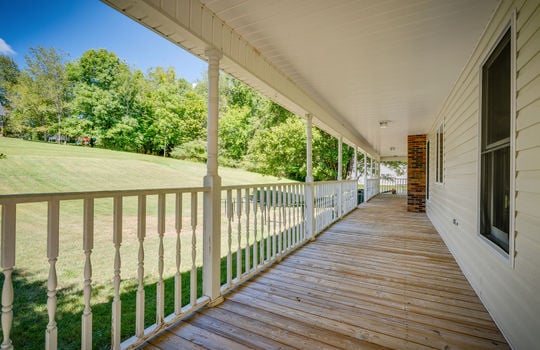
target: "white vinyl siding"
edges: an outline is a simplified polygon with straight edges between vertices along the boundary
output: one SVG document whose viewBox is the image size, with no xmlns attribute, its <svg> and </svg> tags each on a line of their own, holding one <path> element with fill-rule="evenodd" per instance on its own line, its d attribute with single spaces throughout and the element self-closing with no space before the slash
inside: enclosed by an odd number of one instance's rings
<svg viewBox="0 0 540 350">
<path fill-rule="evenodd" d="M 454 255 L 471 284 L 514 349 L 536 349 L 540 341 L 540 133 L 540 2 L 536 0 L 507 1 L 502 0 L 474 51 L 439 113 L 438 121 L 434 123 L 428 137 L 432 146 L 430 158 L 430 171 L 435 172 L 434 145 L 440 121 L 444 117 L 445 124 L 444 133 L 444 186 L 435 186 L 430 186 L 430 200 L 427 204 L 427 213 Z M 515 147 L 514 151 L 515 165 L 514 229 L 515 233 L 514 246 L 515 257 L 505 257 L 494 249 L 478 232 L 479 208 L 479 149 L 481 94 L 480 70 L 483 62 L 509 24 L 514 9 L 517 13 L 515 27 L 517 33 L 516 82 L 515 104 L 516 108 L 515 127 Z M 435 182 L 433 175 L 430 180 L 431 185 Z"/>
</svg>

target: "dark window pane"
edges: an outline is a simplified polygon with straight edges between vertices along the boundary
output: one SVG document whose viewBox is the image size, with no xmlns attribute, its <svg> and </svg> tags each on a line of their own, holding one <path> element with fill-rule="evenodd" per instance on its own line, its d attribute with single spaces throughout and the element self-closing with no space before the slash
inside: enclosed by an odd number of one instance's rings
<svg viewBox="0 0 540 350">
<path fill-rule="evenodd" d="M 510 199 L 510 147 L 505 147 L 495 151 L 486 153 L 482 155 L 482 176 L 481 199 L 481 233 L 487 237 L 507 252 L 509 243 L 509 231 L 510 213 L 509 209 Z"/>
<path fill-rule="evenodd" d="M 510 32 L 508 32 L 499 44 L 486 64 L 483 71 L 484 77 L 484 89 L 487 99 L 484 103 L 485 113 L 485 140 L 484 147 L 489 148 L 489 145 L 505 139 L 510 136 L 510 116 L 511 86 L 510 81 L 511 63 Z"/>
<path fill-rule="evenodd" d="M 506 147 L 493 152 L 493 172 L 492 177 L 494 194 L 493 192 L 493 214 L 492 225 L 500 231 L 506 233 L 506 240 L 508 240 L 509 224 L 509 212 L 510 180 L 509 182 L 510 168 L 509 147 Z"/>
<path fill-rule="evenodd" d="M 483 77 L 482 82 L 482 141 L 480 199 L 480 219 L 481 233 L 508 253 L 509 249 L 510 214 L 510 181 L 511 177 L 510 168 L 511 89 L 511 61 L 510 28 L 499 43 L 482 68 Z"/>
</svg>

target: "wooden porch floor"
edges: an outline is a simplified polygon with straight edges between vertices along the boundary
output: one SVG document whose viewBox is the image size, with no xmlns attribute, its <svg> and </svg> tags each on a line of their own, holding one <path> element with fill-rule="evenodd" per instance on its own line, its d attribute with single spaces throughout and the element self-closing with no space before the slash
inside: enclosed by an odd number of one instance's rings
<svg viewBox="0 0 540 350">
<path fill-rule="evenodd" d="M 308 244 L 282 261 L 227 295 L 225 302 L 214 308 L 204 309 L 145 344 L 147 349 L 410 349 L 508 349 L 505 340 L 463 275 L 447 248 L 425 215 L 406 212 L 405 198 L 374 198 L 320 235 L 315 242 Z"/>
</svg>

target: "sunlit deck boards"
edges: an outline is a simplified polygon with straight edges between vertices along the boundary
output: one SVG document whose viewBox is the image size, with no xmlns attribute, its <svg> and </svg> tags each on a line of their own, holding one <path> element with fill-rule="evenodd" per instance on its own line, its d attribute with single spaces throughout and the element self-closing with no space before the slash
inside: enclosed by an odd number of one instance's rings
<svg viewBox="0 0 540 350">
<path fill-rule="evenodd" d="M 405 198 L 373 199 L 369 204 L 358 209 L 323 233 L 317 239 L 228 295 L 225 302 L 214 308 L 201 311 L 147 343 L 148 349 L 385 349 L 504 349 L 509 347 L 487 312 L 467 282 L 441 239 L 425 215 L 405 212 Z"/>
</svg>

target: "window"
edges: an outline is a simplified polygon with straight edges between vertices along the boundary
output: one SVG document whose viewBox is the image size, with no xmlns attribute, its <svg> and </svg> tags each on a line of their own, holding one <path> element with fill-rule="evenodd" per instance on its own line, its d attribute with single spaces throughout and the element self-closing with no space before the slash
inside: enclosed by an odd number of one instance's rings
<svg viewBox="0 0 540 350">
<path fill-rule="evenodd" d="M 435 181 L 439 183 L 443 183 L 443 143 L 444 135 L 443 130 L 443 126 L 441 123 L 441 125 L 437 131 L 436 138 L 436 152 L 435 156 L 436 158 Z"/>
<path fill-rule="evenodd" d="M 508 253 L 509 249 L 510 214 L 511 146 L 510 134 L 511 126 L 511 102 L 512 98 L 511 73 L 511 32 L 509 28 L 482 67 L 482 93 L 481 136 L 480 211 L 480 233 Z"/>
</svg>

